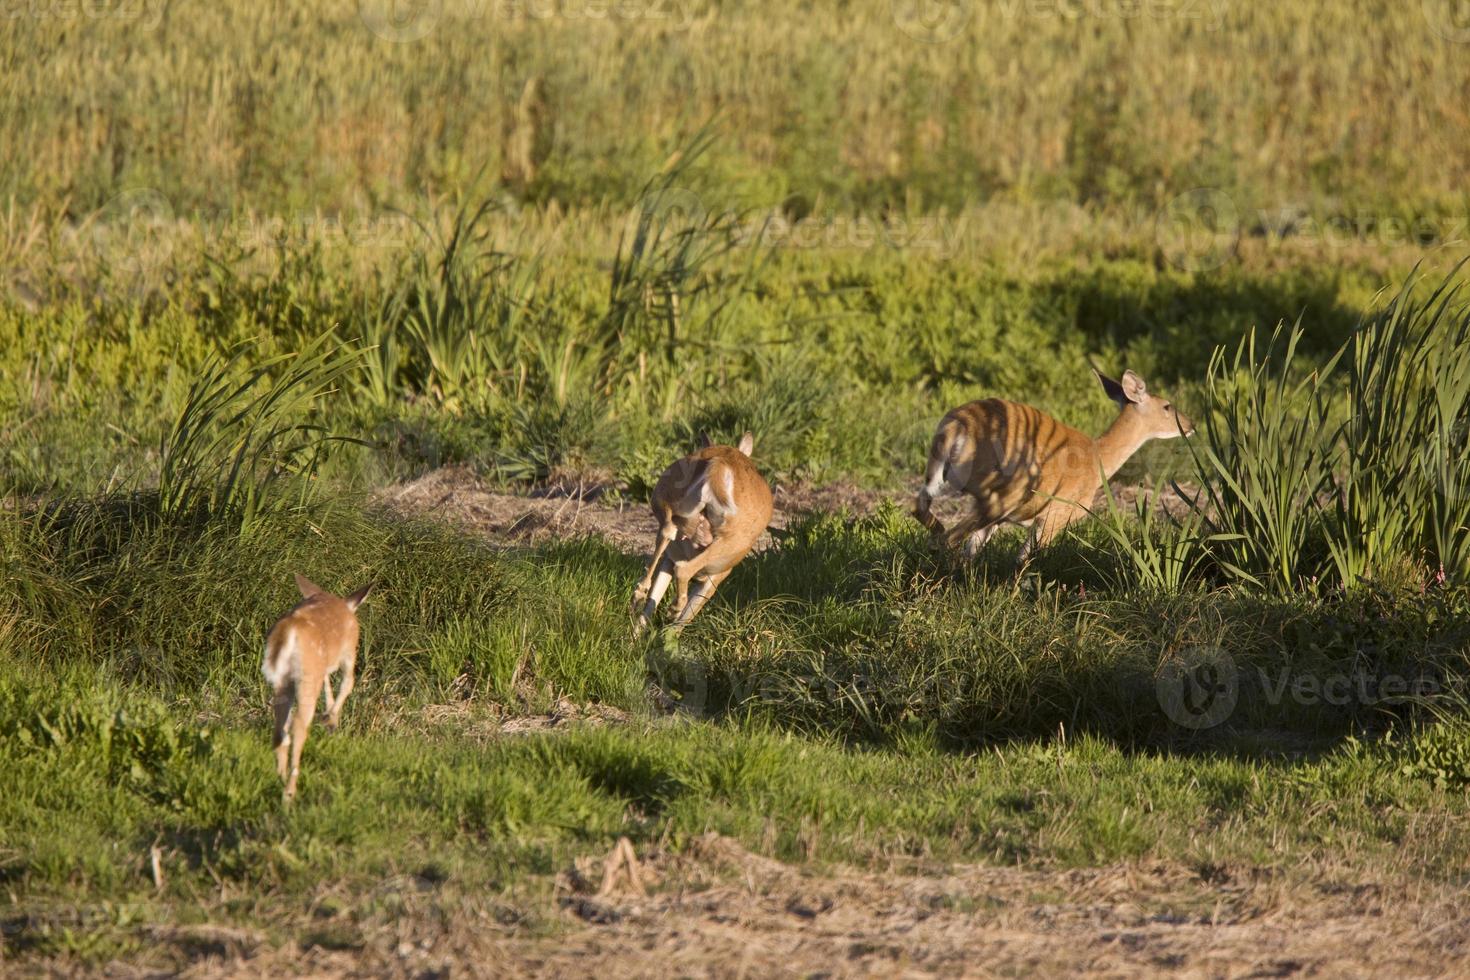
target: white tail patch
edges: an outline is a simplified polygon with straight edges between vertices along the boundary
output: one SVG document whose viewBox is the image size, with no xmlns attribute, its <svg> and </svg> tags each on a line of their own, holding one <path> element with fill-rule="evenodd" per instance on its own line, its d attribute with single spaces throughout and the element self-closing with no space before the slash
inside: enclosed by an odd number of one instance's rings
<svg viewBox="0 0 1470 980">
<path fill-rule="evenodd" d="M 726 518 L 735 515 L 738 511 L 733 470 L 727 467 L 722 472 L 723 480 L 724 499 L 712 501 L 722 516 Z"/>
<path fill-rule="evenodd" d="M 295 629 L 286 629 L 279 646 L 273 653 L 270 640 L 268 637 L 262 664 L 262 672 L 269 686 L 274 690 L 280 690 L 288 680 L 293 683 L 300 680 L 301 663 Z"/>
</svg>

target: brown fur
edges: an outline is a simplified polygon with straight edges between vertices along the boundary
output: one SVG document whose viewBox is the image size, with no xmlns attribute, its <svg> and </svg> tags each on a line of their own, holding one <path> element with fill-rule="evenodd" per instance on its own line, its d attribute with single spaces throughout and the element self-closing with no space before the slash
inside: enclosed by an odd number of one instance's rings
<svg viewBox="0 0 1470 980">
<path fill-rule="evenodd" d="M 918 495 L 915 516 L 929 529 L 936 545 L 954 547 L 963 541 L 968 555 L 973 557 L 1002 522 L 1031 527 L 1031 535 L 1022 552 L 1023 563 L 1035 547 L 1047 545 L 1069 524 L 1086 516 L 1104 480 L 1111 477 L 1146 440 L 1192 434 L 1194 424 L 1162 397 L 1148 394 L 1143 380 L 1128 370 L 1120 383 L 1097 373 L 1104 390 L 1120 406 L 1119 416 L 1096 440 L 1032 407 L 999 399 L 975 401 L 950 411 L 939 424 L 930 450 L 925 486 Z M 968 495 L 975 505 L 972 514 L 948 531 L 930 511 L 932 500 L 947 485 Z"/>
<path fill-rule="evenodd" d="M 294 576 L 303 600 L 273 626 L 266 641 L 262 670 L 273 691 L 274 741 L 278 772 L 285 782 L 284 799 L 289 803 L 295 796 L 301 756 L 320 695 L 325 694 L 328 715 L 325 723 L 330 730 L 339 725 L 341 708 L 353 688 L 359 631 L 356 610 L 373 586 L 366 586 L 344 599 L 325 591 L 301 575 Z M 339 669 L 343 672 L 335 698 L 327 678 Z"/>
<path fill-rule="evenodd" d="M 651 621 L 671 579 L 677 585 L 675 624 L 682 626 L 694 617 L 732 570 L 748 554 L 770 521 L 773 505 L 771 489 L 749 458 L 754 436 L 746 432 L 738 447 L 705 444 L 700 450 L 675 462 L 659 479 L 650 502 L 659 527 L 652 558 L 634 593 L 635 635 Z M 698 580 L 693 598 L 688 593 L 690 580 Z"/>
</svg>

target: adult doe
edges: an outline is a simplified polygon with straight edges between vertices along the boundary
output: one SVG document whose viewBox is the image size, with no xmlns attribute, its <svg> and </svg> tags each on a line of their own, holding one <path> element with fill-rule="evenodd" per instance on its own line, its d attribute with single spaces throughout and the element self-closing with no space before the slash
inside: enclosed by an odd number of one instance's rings
<svg viewBox="0 0 1470 980">
<path fill-rule="evenodd" d="M 315 712 L 319 695 L 325 694 L 328 729 L 337 728 L 342 707 L 353 688 L 359 631 L 356 611 L 373 587 L 365 586 L 345 598 L 329 593 L 298 573 L 294 580 L 304 599 L 274 625 L 266 640 L 262 671 L 273 692 L 274 744 L 278 773 L 285 782 L 284 799 L 288 803 L 295 797 L 301 756 Z M 343 672 L 335 698 L 328 677 L 339 669 Z"/>
<path fill-rule="evenodd" d="M 692 619 L 733 569 L 750 551 L 770 522 L 773 506 L 771 489 L 749 458 L 753 448 L 753 433 L 745 432 L 737 447 L 710 444 L 709 438 L 701 436 L 701 449 L 668 467 L 653 491 L 651 506 L 659 526 L 652 559 L 632 598 L 635 637 L 650 623 L 671 582 L 677 583 L 674 623 L 680 627 Z M 693 594 L 688 593 L 691 580 L 697 583 Z"/>
<path fill-rule="evenodd" d="M 1031 531 L 1018 559 L 1023 565 L 1036 547 L 1048 545 L 1066 526 L 1088 515 L 1095 496 L 1104 484 L 1147 440 L 1191 435 L 1194 424 L 1164 397 L 1148 394 L 1144 380 L 1129 369 L 1118 382 L 1093 369 L 1104 390 L 1121 411 L 1110 427 L 1096 440 L 1030 406 L 994 398 L 975 401 L 950 411 L 940 422 L 930 450 L 923 488 L 918 493 L 915 515 L 929 530 L 936 546 L 956 547 L 963 540 L 966 557 L 975 558 L 998 526 L 1007 523 L 1028 527 Z M 971 497 L 973 512 L 948 531 L 931 512 L 931 503 L 946 485 Z"/>
</svg>

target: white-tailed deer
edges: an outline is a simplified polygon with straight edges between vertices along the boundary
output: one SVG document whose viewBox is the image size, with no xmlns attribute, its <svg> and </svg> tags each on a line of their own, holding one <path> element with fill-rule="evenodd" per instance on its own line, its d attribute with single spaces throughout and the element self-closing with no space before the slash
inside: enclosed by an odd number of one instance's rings
<svg viewBox="0 0 1470 980">
<path fill-rule="evenodd" d="M 329 593 L 298 573 L 294 579 L 304 599 L 273 626 L 266 640 L 262 671 L 273 692 L 274 726 L 274 746 L 279 774 L 285 782 L 284 799 L 290 803 L 296 792 L 300 760 L 320 695 L 325 693 L 328 729 L 337 728 L 342 707 L 353 688 L 359 631 L 356 610 L 372 589 L 370 584 L 343 598 Z M 340 668 L 343 672 L 335 698 L 328 677 Z"/>
<path fill-rule="evenodd" d="M 1164 397 L 1148 394 L 1143 378 L 1128 370 L 1118 382 L 1094 371 L 1104 390 L 1121 411 L 1108 430 L 1095 439 L 1031 407 L 999 399 L 978 400 L 950 411 L 939 424 L 930 449 L 924 485 L 918 495 L 915 516 L 931 533 L 936 546 L 956 547 L 963 540 L 966 557 L 975 558 L 998 526 L 1007 523 L 1030 527 L 1030 535 L 1020 554 L 1023 565 L 1036 547 L 1050 543 L 1067 525 L 1088 515 L 1098 490 L 1147 440 L 1192 434 L 1194 424 Z M 931 512 L 931 502 L 947 485 L 972 497 L 974 512 L 948 531 Z"/>
<path fill-rule="evenodd" d="M 712 444 L 702 435 L 700 450 L 673 463 L 662 475 L 653 492 L 651 506 L 659 527 L 652 559 L 632 598 L 635 637 L 650 623 L 672 580 L 678 584 L 673 622 L 681 627 L 692 619 L 733 569 L 751 550 L 769 523 L 773 506 L 771 490 L 750 459 L 754 436 L 746 431 L 737 447 Z M 697 581 L 693 595 L 688 594 L 690 580 Z"/>
</svg>

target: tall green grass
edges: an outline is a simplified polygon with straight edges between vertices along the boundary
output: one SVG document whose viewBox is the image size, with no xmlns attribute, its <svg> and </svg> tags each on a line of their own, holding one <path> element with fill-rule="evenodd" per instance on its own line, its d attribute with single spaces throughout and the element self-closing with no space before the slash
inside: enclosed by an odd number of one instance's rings
<svg viewBox="0 0 1470 980">
<path fill-rule="evenodd" d="M 1170 552 L 1177 566 L 1197 569 L 1196 581 L 1216 570 L 1224 579 L 1264 591 L 1285 593 L 1466 582 L 1470 521 L 1470 309 L 1461 298 L 1458 269 L 1423 296 L 1422 283 L 1412 282 L 1364 320 L 1333 357 L 1305 363 L 1299 355 L 1300 325 L 1284 333 L 1279 327 L 1262 350 L 1252 329 L 1230 358 L 1220 349 L 1210 363 L 1200 435 L 1190 445 L 1202 493 L 1196 498 L 1195 519 L 1181 527 L 1146 523 L 1141 540 L 1116 532 L 1113 538 L 1145 580 L 1169 589 L 1180 589 L 1185 578 L 1159 574 L 1159 553 Z"/>
<path fill-rule="evenodd" d="M 1223 348 L 1217 351 L 1208 368 L 1207 394 L 1210 400 L 1195 463 L 1210 503 L 1210 526 L 1220 564 L 1230 577 L 1264 588 L 1293 590 L 1317 574 L 1306 555 L 1320 526 L 1318 498 L 1332 490 L 1336 457 L 1330 399 L 1324 396 L 1336 358 L 1319 368 L 1302 369 L 1295 356 L 1302 333 L 1299 326 L 1291 330 L 1282 351 L 1279 346 L 1283 330 L 1278 326 L 1264 352 L 1258 353 L 1255 329 L 1238 344 L 1233 360 L 1227 360 Z M 1273 363 L 1273 353 L 1280 350 L 1279 363 Z"/>
<path fill-rule="evenodd" d="M 170 524 L 192 519 L 217 525 L 230 524 L 246 532 L 271 510 L 285 507 L 304 508 L 327 449 L 339 439 L 311 419 L 316 402 L 355 367 L 355 352 L 336 349 L 323 337 L 299 353 L 264 359 L 244 370 L 245 352 L 207 363 L 159 450 L 158 515 Z"/>
</svg>

